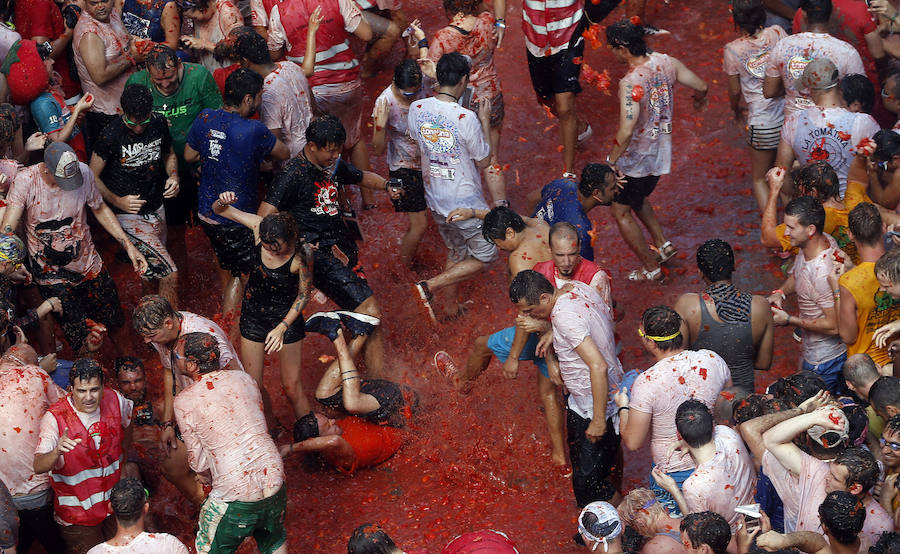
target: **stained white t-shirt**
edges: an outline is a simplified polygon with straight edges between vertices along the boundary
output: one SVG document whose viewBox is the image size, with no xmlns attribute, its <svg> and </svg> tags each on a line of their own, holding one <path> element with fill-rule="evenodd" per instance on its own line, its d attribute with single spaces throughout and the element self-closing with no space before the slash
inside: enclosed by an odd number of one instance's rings
<svg viewBox="0 0 900 554">
<path fill-rule="evenodd" d="M 748 108 L 748 124 L 752 126 L 765 127 L 776 127 L 782 123 L 784 118 L 784 97 L 768 99 L 763 96 L 763 83 L 765 75 L 765 68 L 771 49 L 787 34 L 782 27 L 776 25 L 762 29 L 755 37 L 741 37 L 727 44 L 723 53 L 723 67 L 726 75 L 739 75 L 742 93 Z"/>
<path fill-rule="evenodd" d="M 87 554 L 188 554 L 189 550 L 175 537 L 166 533 L 152 533 L 142 532 L 133 539 L 128 545 L 122 546 L 111 546 L 106 543 L 102 543 L 90 549 Z"/>
</svg>

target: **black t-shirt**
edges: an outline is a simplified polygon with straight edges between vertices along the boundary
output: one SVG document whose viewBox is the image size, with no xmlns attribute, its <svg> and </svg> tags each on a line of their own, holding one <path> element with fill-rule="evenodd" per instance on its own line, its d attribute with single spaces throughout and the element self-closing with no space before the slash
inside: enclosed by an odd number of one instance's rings
<svg viewBox="0 0 900 554">
<path fill-rule="evenodd" d="M 117 118 L 103 129 L 93 151 L 107 163 L 100 177 L 110 191 L 119 196 L 136 194 L 146 201 L 138 213 L 144 214 L 156 211 L 162 205 L 164 188 L 167 177 L 165 169 L 165 161 L 172 144 L 167 122 L 160 114 L 153 113 L 150 121 L 140 135 L 133 133 L 125 124 L 121 117 Z M 110 207 L 117 213 L 123 213 L 112 205 Z"/>
<path fill-rule="evenodd" d="M 340 217 L 339 189 L 345 185 L 358 184 L 363 179 L 363 171 L 340 159 L 333 171 L 319 168 L 306 159 L 302 152 L 287 163 L 284 168 L 274 179 L 266 194 L 265 201 L 274 206 L 280 211 L 288 211 L 295 219 L 300 235 L 308 242 L 338 241 L 345 238 L 345 227 Z"/>
</svg>

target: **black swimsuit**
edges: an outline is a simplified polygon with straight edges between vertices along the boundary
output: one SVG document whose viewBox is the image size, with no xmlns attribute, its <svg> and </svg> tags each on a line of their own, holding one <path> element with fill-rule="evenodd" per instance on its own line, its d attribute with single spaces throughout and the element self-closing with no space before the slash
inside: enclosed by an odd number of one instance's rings
<svg viewBox="0 0 900 554">
<path fill-rule="evenodd" d="M 281 322 L 290 310 L 297 296 L 299 284 L 299 273 L 291 273 L 291 266 L 297 253 L 278 268 L 267 268 L 262 260 L 262 244 L 258 243 L 255 249 L 255 268 L 250 272 L 243 298 L 240 321 L 240 331 L 242 337 L 255 342 L 264 342 L 267 334 Z M 304 338 L 304 321 L 302 316 L 298 316 L 294 323 L 285 332 L 283 342 L 288 345 Z"/>
</svg>

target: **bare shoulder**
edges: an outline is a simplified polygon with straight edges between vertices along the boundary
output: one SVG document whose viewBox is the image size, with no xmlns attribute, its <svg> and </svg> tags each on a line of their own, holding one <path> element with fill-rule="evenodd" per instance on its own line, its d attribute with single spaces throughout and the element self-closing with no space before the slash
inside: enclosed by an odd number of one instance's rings
<svg viewBox="0 0 900 554">
<path fill-rule="evenodd" d="M 641 550 L 641 554 L 680 554 L 685 552 L 683 545 L 672 537 L 667 535 L 657 535 L 644 544 Z"/>
</svg>

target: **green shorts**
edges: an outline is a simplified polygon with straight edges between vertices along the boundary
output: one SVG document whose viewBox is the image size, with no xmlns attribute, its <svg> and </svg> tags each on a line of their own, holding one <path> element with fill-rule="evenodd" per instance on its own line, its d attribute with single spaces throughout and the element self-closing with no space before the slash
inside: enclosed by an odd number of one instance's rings
<svg viewBox="0 0 900 554">
<path fill-rule="evenodd" d="M 287 538 L 284 520 L 286 505 L 286 490 L 284 484 L 277 493 L 267 498 L 253 502 L 245 502 L 239 501 L 227 502 L 209 497 L 203 504 L 200 511 L 198 532 L 195 543 L 198 554 L 235 552 L 246 538 L 251 536 L 255 539 L 258 549 L 264 554 L 273 552 L 284 544 Z"/>
</svg>

